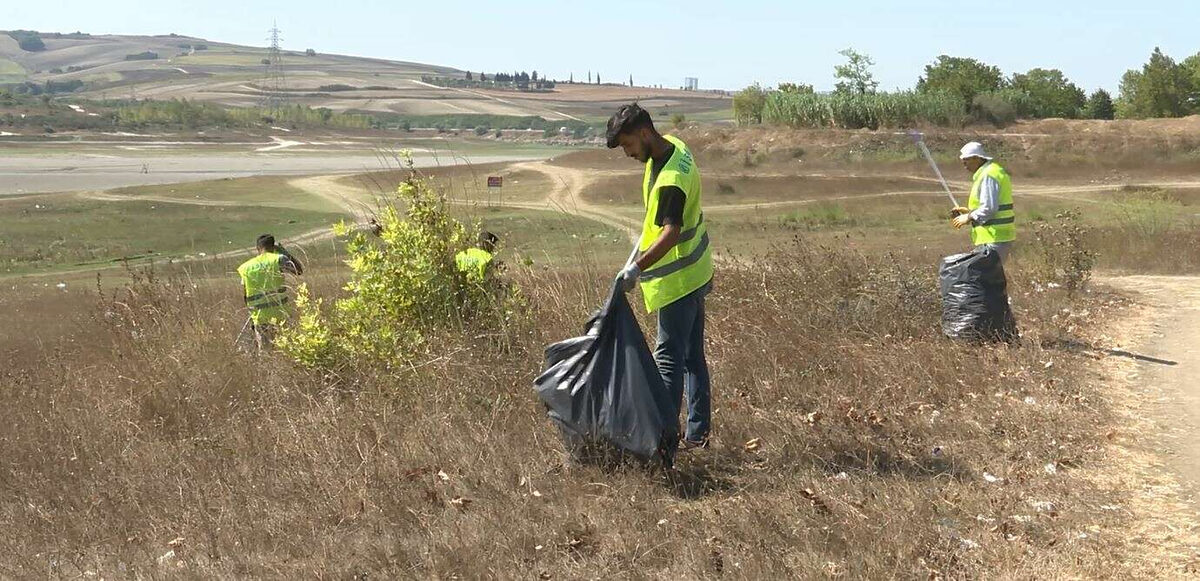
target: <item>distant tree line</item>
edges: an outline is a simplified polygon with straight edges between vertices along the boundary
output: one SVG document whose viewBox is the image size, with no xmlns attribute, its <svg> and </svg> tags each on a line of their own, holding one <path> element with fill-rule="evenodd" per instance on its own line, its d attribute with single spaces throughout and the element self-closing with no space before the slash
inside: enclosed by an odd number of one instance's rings
<svg viewBox="0 0 1200 581">
<path fill-rule="evenodd" d="M 124 57 L 124 61 L 152 60 L 156 60 L 160 57 L 157 53 L 150 51 L 144 51 L 144 52 L 133 54 L 129 54 Z"/>
<path fill-rule="evenodd" d="M 1143 68 L 1127 71 L 1122 79 L 1117 100 L 1101 88 L 1089 94 L 1068 79 L 1061 70 L 1038 68 L 1006 77 L 999 68 L 971 58 L 942 55 L 926 66 L 913 91 L 880 92 L 870 68 L 875 64 L 869 56 L 850 49 L 841 52 L 847 61 L 835 67 L 835 91 L 818 95 L 809 84 L 785 83 L 772 90 L 754 84 L 734 95 L 734 117 L 742 124 L 768 123 L 804 127 L 868 128 L 909 126 L 918 124 L 959 125 L 975 121 L 1003 126 L 1019 119 L 1056 118 L 1087 118 L 1096 119 L 1174 117 L 1200 113 L 1200 53 L 1178 63 L 1156 48 Z"/>
<path fill-rule="evenodd" d="M 527 72 L 500 73 L 488 74 L 481 72 L 477 74 L 469 71 L 465 72 L 462 77 L 423 76 L 423 81 L 427 83 L 445 87 L 468 88 L 491 88 L 514 89 L 523 91 L 536 90 L 550 90 L 556 87 L 557 82 L 539 76 L 536 70 L 531 73 Z"/>
<path fill-rule="evenodd" d="M 5 86 L 5 90 L 17 95 L 29 95 L 33 96 L 72 93 L 81 90 L 84 86 L 84 81 L 77 79 L 61 81 L 50 80 L 43 83 L 24 82 Z"/>
<path fill-rule="evenodd" d="M 96 115 L 82 115 L 44 94 L 36 98 L 30 93 L 23 93 L 7 89 L 0 89 L 0 126 L 44 128 L 48 133 L 58 129 L 143 129 L 156 127 L 194 130 L 210 128 L 248 128 L 269 125 L 289 125 L 293 127 L 332 127 L 352 129 L 363 129 L 377 126 L 378 122 L 371 115 L 295 105 L 274 110 L 253 107 L 247 108 L 225 107 L 214 104 L 183 100 L 156 101 L 146 100 L 139 101 L 121 100 L 104 101 L 72 100 Z"/>
<path fill-rule="evenodd" d="M 40 35 L 37 31 L 25 30 L 13 30 L 6 33 L 17 42 L 20 49 L 29 52 L 37 52 L 45 50 L 45 45 Z"/>
</svg>

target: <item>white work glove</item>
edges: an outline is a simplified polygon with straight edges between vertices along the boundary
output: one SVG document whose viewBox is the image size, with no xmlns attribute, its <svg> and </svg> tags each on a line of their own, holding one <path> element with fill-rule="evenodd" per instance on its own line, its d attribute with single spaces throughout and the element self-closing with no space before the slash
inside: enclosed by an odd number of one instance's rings
<svg viewBox="0 0 1200 581">
<path fill-rule="evenodd" d="M 641 271 L 636 262 L 630 262 L 623 270 L 618 273 L 616 280 L 624 292 L 630 292 L 637 284 Z"/>
</svg>

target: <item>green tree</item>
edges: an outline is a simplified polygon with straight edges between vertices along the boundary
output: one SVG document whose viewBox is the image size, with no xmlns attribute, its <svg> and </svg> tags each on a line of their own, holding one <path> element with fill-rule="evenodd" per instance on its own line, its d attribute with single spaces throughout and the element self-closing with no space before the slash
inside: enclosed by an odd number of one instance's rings
<svg viewBox="0 0 1200 581">
<path fill-rule="evenodd" d="M 996 91 L 1004 86 L 1003 78 L 999 68 L 987 65 L 975 59 L 940 55 L 935 63 L 926 66 L 924 75 L 918 79 L 916 88 L 919 92 L 928 93 L 943 91 L 952 92 L 962 97 L 965 103 L 973 103 L 976 94 Z"/>
<path fill-rule="evenodd" d="M 785 82 L 778 85 L 778 90 L 783 93 L 792 94 L 814 94 L 815 92 L 814 87 L 810 84 Z"/>
<path fill-rule="evenodd" d="M 1185 59 L 1180 63 L 1190 77 L 1192 89 L 1189 99 L 1189 107 L 1192 113 L 1200 113 L 1200 52 Z"/>
<path fill-rule="evenodd" d="M 763 117 L 763 111 L 766 104 L 767 91 L 756 83 L 736 93 L 733 98 L 733 110 L 736 121 L 740 125 L 761 124 Z"/>
<path fill-rule="evenodd" d="M 1031 100 L 1032 114 L 1039 118 L 1053 117 L 1074 118 L 1079 116 L 1086 102 L 1086 97 L 1084 91 L 1069 81 L 1059 69 L 1034 68 L 1026 73 L 1017 73 L 1012 76 L 1011 87 L 1028 94 Z"/>
<path fill-rule="evenodd" d="M 879 83 L 874 78 L 869 68 L 876 63 L 867 55 L 856 51 L 852 48 L 848 48 L 837 53 L 848 59 L 845 64 L 835 66 L 835 78 L 840 79 L 835 85 L 836 92 L 857 95 L 861 95 L 875 92 Z"/>
<path fill-rule="evenodd" d="M 1121 117 L 1134 118 L 1178 117 L 1188 114 L 1196 91 L 1190 71 L 1163 53 L 1156 47 L 1149 60 L 1140 71 L 1134 70 L 1127 71 L 1121 81 L 1119 101 L 1117 111 Z"/>
<path fill-rule="evenodd" d="M 1087 117 L 1093 119 L 1110 120 L 1114 118 L 1115 111 L 1113 102 L 1109 93 L 1103 89 L 1097 89 L 1089 98 L 1085 110 Z"/>
</svg>

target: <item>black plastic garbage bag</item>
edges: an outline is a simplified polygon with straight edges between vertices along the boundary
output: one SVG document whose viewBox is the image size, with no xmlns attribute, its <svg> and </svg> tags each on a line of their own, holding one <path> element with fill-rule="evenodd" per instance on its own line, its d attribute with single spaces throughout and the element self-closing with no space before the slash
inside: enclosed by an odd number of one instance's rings
<svg viewBox="0 0 1200 581">
<path fill-rule="evenodd" d="M 943 259 L 940 270 L 940 288 L 943 304 L 942 328 L 945 335 L 954 339 L 1012 341 L 1018 337 L 1017 326 L 1008 300 L 1006 277 L 1000 257 L 994 250 L 984 248 L 968 253 L 952 255 Z"/>
<path fill-rule="evenodd" d="M 548 415 L 560 429 L 569 452 L 576 461 L 596 460 L 600 457 L 612 458 L 611 451 L 620 456 L 628 453 L 643 461 L 659 460 L 670 466 L 678 429 L 676 420 L 670 416 L 670 399 L 638 323 L 624 293 L 615 286 L 605 306 L 587 323 L 585 335 L 553 344 L 546 348 L 546 369 L 535 381 L 535 391 L 548 409 Z"/>
</svg>

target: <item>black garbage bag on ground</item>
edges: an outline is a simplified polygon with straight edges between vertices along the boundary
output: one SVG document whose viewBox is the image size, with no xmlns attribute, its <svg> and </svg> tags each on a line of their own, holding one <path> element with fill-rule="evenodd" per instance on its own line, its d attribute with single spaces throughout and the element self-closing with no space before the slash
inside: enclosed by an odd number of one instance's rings
<svg viewBox="0 0 1200 581">
<path fill-rule="evenodd" d="M 624 293 L 615 286 L 605 306 L 587 323 L 585 335 L 556 343 L 546 348 L 546 368 L 533 384 L 538 396 L 548 409 L 548 415 L 559 428 L 573 461 L 590 462 L 623 458 L 629 455 L 646 462 L 657 460 L 669 466 L 673 458 L 678 429 L 676 420 L 670 417 L 670 400 L 654 360 L 637 321 Z"/>
<path fill-rule="evenodd" d="M 984 248 L 968 253 L 952 255 L 943 259 L 940 270 L 940 290 L 943 303 L 942 329 L 944 334 L 950 338 L 980 341 L 1012 341 L 1019 337 L 1017 327 L 1008 299 L 1006 277 L 1000 257 L 994 250 Z"/>
</svg>

